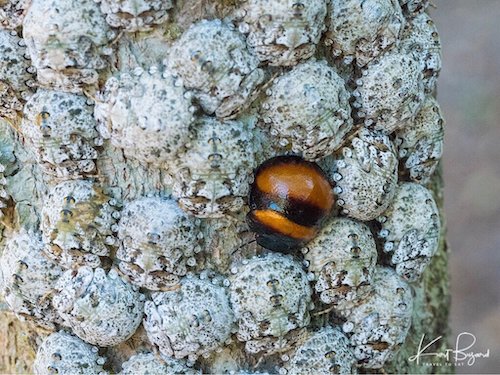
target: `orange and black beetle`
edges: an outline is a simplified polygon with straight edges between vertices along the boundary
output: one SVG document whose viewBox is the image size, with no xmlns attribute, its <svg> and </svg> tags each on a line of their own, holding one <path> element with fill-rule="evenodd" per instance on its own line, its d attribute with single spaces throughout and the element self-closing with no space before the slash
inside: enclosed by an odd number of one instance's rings
<svg viewBox="0 0 500 375">
<path fill-rule="evenodd" d="M 267 160 L 257 168 L 250 193 L 250 211 L 247 216 L 247 221 L 251 229 L 257 233 L 256 239 L 261 246 L 274 251 L 288 252 L 299 248 L 315 237 L 323 220 L 331 213 L 334 202 L 334 197 L 332 189 L 327 177 L 317 164 L 309 162 L 298 156 L 279 156 Z"/>
</svg>

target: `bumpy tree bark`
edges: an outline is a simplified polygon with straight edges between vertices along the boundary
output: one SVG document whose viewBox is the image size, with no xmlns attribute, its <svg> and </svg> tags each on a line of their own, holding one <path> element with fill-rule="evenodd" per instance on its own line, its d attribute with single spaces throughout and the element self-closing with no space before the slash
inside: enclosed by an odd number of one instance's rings
<svg viewBox="0 0 500 375">
<path fill-rule="evenodd" d="M 379 369 L 363 371 L 386 373 L 447 373 L 452 370 L 443 360 L 432 358 L 419 365 L 408 360 L 416 352 L 421 339 L 425 334 L 426 342 L 438 336 L 443 336 L 438 346 L 430 349 L 445 348 L 448 331 L 449 288 L 448 279 L 448 250 L 445 237 L 446 231 L 443 208 L 443 184 L 440 166 L 426 185 L 431 190 L 440 212 L 441 224 L 438 249 L 420 281 L 412 283 L 414 294 L 414 307 L 410 331 L 395 358 Z M 21 127 L 22 107 L 16 115 L 2 113 L 7 118 L 0 121 L 0 162 L 5 168 L 3 174 L 5 178 L 2 217 L 3 243 L 21 228 L 38 231 L 41 223 L 41 209 L 54 182 L 38 164 L 35 156 L 27 150 Z M 107 42 L 113 49 L 111 69 L 102 69 L 97 83 L 78 87 L 88 98 L 97 102 L 106 99 L 101 92 L 106 80 L 118 69 L 132 70 L 140 65 L 160 64 L 166 47 L 179 38 L 190 26 L 203 19 L 237 18 L 234 12 L 246 2 L 234 0 L 177 1 L 169 12 L 169 22 L 158 18 L 158 24 L 150 32 L 118 33 Z M 134 149 L 128 154 L 105 139 L 98 147 L 99 155 L 95 162 L 100 182 L 109 189 L 108 193 L 117 201 L 118 211 L 123 203 L 145 196 L 169 196 L 172 192 L 172 177 L 162 168 L 133 159 Z M 37 348 L 54 327 L 46 324 L 43 328 L 29 319 L 20 322 L 5 304 L 0 304 L 0 373 L 25 373 L 31 371 Z M 229 274 L 233 251 L 243 246 L 249 247 L 248 253 L 255 253 L 255 244 L 247 244 L 253 238 L 246 228 L 242 230 L 245 208 L 223 218 L 203 218 L 201 225 L 205 240 L 205 266 L 224 274 Z M 100 354 L 107 356 L 106 370 L 119 372 L 122 363 L 138 351 L 153 349 L 142 326 L 125 342 L 100 350 Z M 336 67 L 352 93 L 356 86 L 355 79 L 365 67 L 339 63 L 324 36 L 313 55 L 318 59 L 327 59 L 332 66 Z M 260 107 L 265 99 L 261 93 L 249 108 L 243 110 L 243 122 L 251 124 L 256 121 L 257 113 L 254 109 Z M 267 77 L 259 82 L 264 93 L 273 79 L 288 68 L 268 67 Z M 426 1 L 400 0 L 405 12 L 416 12 Z M 329 320 L 337 324 L 339 316 L 320 315 L 313 319 L 312 325 L 321 326 Z M 276 147 L 263 145 L 260 162 L 279 152 Z M 247 354 L 241 361 L 251 365 L 265 364 L 265 360 L 259 361 Z M 372 53 L 365 51 L 356 57 L 360 62 Z M 125 24 L 111 24 L 116 27 L 133 27 L 124 20 Z M 408 180 L 408 172 L 401 171 L 402 181 Z M 199 102 L 209 108 L 212 104 L 200 98 Z M 354 122 L 363 123 L 363 117 L 356 117 Z M 207 368 L 209 360 L 202 360 L 203 367 Z M 116 248 L 109 255 L 111 259 L 115 256 Z M 285 153 L 291 149 L 277 147 Z M 371 229 L 377 229 L 377 224 L 371 223 Z M 245 250 L 235 256 L 246 256 Z M 94 177 L 90 172 L 86 179 Z M 241 95 L 250 102 L 249 96 Z M 241 345 L 233 342 L 232 346 Z M 384 3 L 395 3 L 389 0 Z"/>
<path fill-rule="evenodd" d="M 446 228 L 443 224 L 440 238 L 439 249 L 425 274 L 421 284 L 416 289 L 417 296 L 411 330 L 405 342 L 396 358 L 384 367 L 385 373 L 449 373 L 453 370 L 445 360 L 433 358 L 425 360 L 425 365 L 417 365 L 407 359 L 417 353 L 420 340 L 424 334 L 427 339 L 443 336 L 440 345 L 430 347 L 429 351 L 437 351 L 447 349 L 447 343 L 446 339 L 449 333 L 448 318 L 450 296 L 449 292 L 448 263 L 449 250 L 445 238 Z M 0 351 L 2 355 L 0 363 L 0 373 L 17 373 L 21 374 L 31 372 L 32 365 L 35 355 L 39 335 L 46 335 L 46 331 L 37 329 L 28 323 L 20 321 L 6 306 L 1 304 Z M 431 185 L 443 219 L 443 183 L 440 169 L 434 177 Z M 117 348 L 112 350 L 118 364 L 134 352 L 133 348 L 140 346 L 131 339 L 129 344 L 123 344 Z"/>
<path fill-rule="evenodd" d="M 417 297 L 415 307 L 412 327 L 404 345 L 395 360 L 384 369 L 389 373 L 448 373 L 453 372 L 453 367 L 443 359 L 433 358 L 429 361 L 425 361 L 426 365 L 418 365 L 414 362 L 409 362 L 409 358 L 417 353 L 422 336 L 425 335 L 425 344 L 437 337 L 444 337 L 437 344 L 429 348 L 429 352 L 438 352 L 447 348 L 447 338 L 449 334 L 448 318 L 450 303 L 450 298 L 448 268 L 448 261 L 449 251 L 446 240 L 446 226 L 443 224 L 440 236 L 439 249 L 426 272 L 420 285 L 415 288 Z M 440 167 L 431 183 L 432 190 L 439 207 L 442 220 L 444 220 L 443 189 L 442 171 Z"/>
</svg>

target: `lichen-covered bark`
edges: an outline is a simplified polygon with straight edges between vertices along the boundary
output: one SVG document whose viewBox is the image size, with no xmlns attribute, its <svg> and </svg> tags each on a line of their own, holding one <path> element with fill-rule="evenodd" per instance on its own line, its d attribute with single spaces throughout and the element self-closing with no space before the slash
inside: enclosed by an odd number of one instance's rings
<svg viewBox="0 0 500 375">
<path fill-rule="evenodd" d="M 442 340 L 428 350 L 437 351 L 446 347 L 449 330 L 448 323 L 449 301 L 448 257 L 449 253 L 445 237 L 446 229 L 443 207 L 443 187 L 442 172 L 440 167 L 429 184 L 441 214 L 442 225 L 439 248 L 421 282 L 416 283 L 414 309 L 412 326 L 406 341 L 393 361 L 380 370 L 381 373 L 448 373 L 454 370 L 444 360 L 433 357 L 427 357 L 418 365 L 408 359 L 417 353 L 419 343 L 423 336 L 426 343 L 440 336 Z M 25 152 L 13 129 L 6 122 L 0 121 L 0 127 L 2 160 L 12 152 L 16 160 L 12 169 L 8 167 L 5 173 L 8 183 L 7 188 L 17 205 L 3 220 L 2 231 L 7 232 L 21 226 L 28 227 L 38 227 L 40 198 L 44 194 L 45 184 L 41 183 L 41 172 L 32 157 Z M 144 166 L 137 162 L 129 160 L 119 151 L 112 149 L 105 144 L 101 155 L 97 163 L 103 178 L 101 182 L 105 185 L 112 187 L 111 195 L 120 200 L 128 200 L 154 193 L 169 194 L 171 178 L 158 168 Z M 31 373 L 36 347 L 44 333 L 33 328 L 29 323 L 20 321 L 0 302 L 0 373 Z M 192 23 L 204 18 L 222 18 L 228 15 L 233 7 L 237 4 L 238 0 L 178 0 L 174 18 L 177 22 L 167 24 L 161 31 L 163 38 L 168 41 L 175 40 Z M 210 240 L 206 245 L 215 269 L 227 270 L 229 255 L 223 252 L 228 250 L 228 243 L 241 245 L 246 242 L 245 233 L 241 233 L 237 224 L 230 219 L 225 220 L 206 220 L 203 229 Z M 144 331 L 140 329 L 132 338 L 118 346 L 108 349 L 107 353 L 113 370 L 118 370 L 121 363 L 126 359 L 138 348 L 147 347 Z M 15 144 L 14 150 L 8 149 L 10 144 Z M 317 53 L 322 54 L 321 46 Z"/>
<path fill-rule="evenodd" d="M 449 373 L 453 371 L 452 367 L 442 359 L 431 357 L 424 357 L 418 366 L 415 361 L 411 362 L 409 358 L 417 353 L 421 338 L 425 334 L 425 343 L 440 336 L 444 336 L 437 345 L 431 347 L 428 351 L 440 351 L 447 347 L 447 337 L 449 333 L 448 318 L 450 296 L 449 292 L 448 261 L 449 251 L 445 237 L 446 231 L 443 208 L 443 183 L 441 169 L 438 169 L 430 185 L 441 213 L 441 217 L 443 221 L 439 249 L 425 273 L 423 279 L 415 289 L 415 305 L 412 326 L 406 341 L 395 359 L 379 372 L 384 373 Z M 0 373 L 24 373 L 31 372 L 31 365 L 34 358 L 37 332 L 28 324 L 21 322 L 11 313 L 7 311 L 5 305 L 0 305 L 0 341 Z M 111 358 L 127 358 L 131 347 L 137 348 L 138 339 L 134 336 L 128 342 L 113 348 Z M 121 351 L 125 352 L 120 356 Z"/>
<path fill-rule="evenodd" d="M 421 339 L 424 335 L 424 345 L 441 336 L 441 340 L 429 348 L 426 352 L 437 352 L 445 350 L 449 333 L 448 318 L 450 303 L 450 297 L 448 267 L 449 250 L 446 239 L 446 230 L 443 201 L 443 189 L 442 168 L 438 167 L 429 186 L 432 190 L 439 209 L 442 223 L 439 248 L 431 263 L 425 272 L 421 281 L 415 288 L 415 295 L 412 327 L 404 345 L 394 360 L 383 368 L 386 373 L 448 373 L 453 372 L 453 367 L 442 358 L 432 357 L 423 357 L 419 365 L 414 361 L 409 361 L 409 358 L 417 354 Z"/>
</svg>

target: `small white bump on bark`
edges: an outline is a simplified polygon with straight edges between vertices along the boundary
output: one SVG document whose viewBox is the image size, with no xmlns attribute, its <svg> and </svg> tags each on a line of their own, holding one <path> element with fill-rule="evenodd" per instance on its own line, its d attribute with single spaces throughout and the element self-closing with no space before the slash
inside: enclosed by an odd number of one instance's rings
<svg viewBox="0 0 500 375">
<path fill-rule="evenodd" d="M 0 116 L 14 122 L 18 122 L 25 103 L 33 93 L 35 79 L 34 69 L 31 65 L 31 61 L 26 58 L 26 47 L 23 39 L 19 37 L 16 31 L 0 29 L 0 58 Z"/>
<path fill-rule="evenodd" d="M 117 345 L 125 341 L 132 336 L 142 321 L 144 310 L 144 296 L 139 292 L 138 288 L 120 278 L 116 270 L 112 269 L 108 272 L 101 268 L 93 269 L 85 265 L 76 270 L 67 270 L 58 281 L 56 287 L 57 293 L 53 299 L 54 305 L 60 316 L 79 338 L 91 344 L 105 347 Z"/>
<path fill-rule="evenodd" d="M 308 251 L 304 256 L 309 263 L 308 269 L 315 274 L 315 281 L 314 288 L 323 303 L 330 305 L 335 303 L 337 310 L 350 305 L 360 303 L 372 290 L 372 280 L 377 260 L 377 252 L 374 238 L 368 226 L 362 223 L 346 218 L 335 218 L 325 224 L 316 238 L 306 244 Z"/>
<path fill-rule="evenodd" d="M 325 159 L 321 162 L 323 169 L 335 184 L 337 197 L 337 205 L 343 208 L 343 214 L 362 221 L 369 221 L 374 219 L 385 211 L 393 199 L 398 179 L 398 160 L 396 150 L 390 138 L 382 133 L 364 128 L 361 128 L 355 135 L 348 144 L 332 156 Z"/>
<path fill-rule="evenodd" d="M 225 287 L 214 283 L 208 278 L 202 279 L 198 276 L 188 275 L 182 279 L 179 288 L 171 291 L 152 293 L 151 300 L 146 302 L 144 325 L 149 339 L 165 357 L 186 358 L 193 363 L 200 356 L 205 356 L 224 345 L 230 337 L 233 327 L 234 317 Z"/>
<path fill-rule="evenodd" d="M 247 44 L 255 50 L 260 61 L 273 66 L 291 66 L 309 58 L 314 54 L 317 45 L 325 28 L 324 22 L 327 11 L 327 0 L 312 0 L 301 2 L 293 2 L 286 0 L 269 1 L 265 0 L 249 0 L 243 2 L 237 13 L 242 15 L 239 19 L 239 30 L 247 35 Z"/>
<path fill-rule="evenodd" d="M 405 19 L 400 6 L 397 0 L 338 0 L 329 2 L 331 7 L 327 20 L 328 29 L 325 40 L 328 47 L 332 49 L 333 56 L 344 64 L 350 64 L 354 61 L 359 68 L 365 66 L 372 60 L 398 43 L 405 23 Z"/>
<path fill-rule="evenodd" d="M 356 102 L 360 105 L 363 118 L 367 127 L 389 134 L 410 124 L 414 119 L 421 107 L 425 98 L 423 75 L 420 61 L 413 55 L 392 50 L 379 57 L 366 66 L 355 91 Z"/>
<path fill-rule="evenodd" d="M 344 375 L 357 374 L 356 361 L 353 353 L 350 347 L 349 339 L 337 328 L 330 326 L 326 326 L 315 332 L 310 332 L 306 340 L 298 346 L 295 352 L 291 355 L 291 359 L 284 366 L 287 375 L 307 375 L 326 374 L 331 373 Z"/>
<path fill-rule="evenodd" d="M 110 202 L 111 198 L 105 193 L 100 185 L 90 180 L 71 180 L 60 183 L 53 188 L 45 199 L 42 211 L 42 219 L 41 228 L 45 245 L 46 254 L 58 262 L 62 266 L 66 268 L 74 267 L 83 264 L 97 268 L 101 263 L 100 257 L 110 256 L 110 245 L 114 244 L 114 234 L 112 229 L 117 222 L 113 214 L 117 210 Z"/>
<path fill-rule="evenodd" d="M 95 162 L 98 157 L 99 134 L 96 128 L 96 122 L 93 117 L 93 106 L 87 104 L 87 100 L 84 96 L 65 92 L 40 89 L 28 100 L 24 108 L 24 114 L 20 129 L 27 142 L 28 146 L 33 152 L 43 171 L 56 181 L 62 179 L 81 178 L 96 175 L 96 169 Z"/>
<path fill-rule="evenodd" d="M 33 0 L 29 8 L 23 23 L 23 36 L 34 65 L 37 69 L 37 78 L 40 85 L 65 91 L 78 92 L 87 85 L 96 85 L 98 80 L 98 71 L 105 68 L 108 64 L 106 55 L 110 53 L 108 44 L 115 35 L 106 22 L 105 17 L 94 0 Z"/>
<path fill-rule="evenodd" d="M 259 142 L 255 139 L 253 125 L 233 120 L 220 121 L 214 118 L 202 117 L 192 128 L 191 138 L 185 152 L 178 157 L 177 164 L 173 174 L 173 196 L 178 199 L 181 207 L 188 212 L 198 217 L 221 217 L 232 212 L 236 212 L 243 209 L 253 177 L 253 170 L 257 165 L 256 157 L 259 150 Z"/>
<path fill-rule="evenodd" d="M 64 331 L 58 331 L 47 336 L 38 349 L 34 363 L 33 370 L 36 375 L 69 374 L 96 375 L 96 374 L 103 375 L 108 373 L 102 369 L 106 359 L 98 355 L 98 348 L 93 346 L 70 334 Z"/>
<path fill-rule="evenodd" d="M 257 58 L 248 48 L 242 35 L 233 28 L 219 20 L 203 20 L 191 26 L 178 40 L 173 43 L 165 63 L 170 69 L 181 77 L 186 88 L 193 91 L 195 99 L 207 114 L 214 114 L 220 118 L 228 118 L 233 117 L 250 105 L 258 92 L 257 88 L 264 79 L 264 73 L 258 66 L 259 62 Z"/>
<path fill-rule="evenodd" d="M 411 323 L 413 308 L 413 300 L 411 287 L 390 268 L 378 267 L 375 271 L 373 280 L 374 292 L 360 304 L 339 312 L 346 320 L 345 326 L 351 326 L 347 333 L 355 356 L 360 366 L 369 369 L 381 368 L 386 362 L 392 359 L 406 339 Z"/>
<path fill-rule="evenodd" d="M 439 104 L 433 97 L 429 96 L 412 124 L 399 131 L 396 132 L 396 143 L 398 143 L 399 157 L 403 168 L 408 174 L 410 179 L 414 182 L 425 185 L 429 182 L 443 154 L 444 142 L 444 119 Z"/>
<path fill-rule="evenodd" d="M 230 298 L 238 324 L 237 338 L 245 343 L 246 352 L 253 353 L 269 354 L 286 350 L 293 345 L 294 336 L 300 328 L 306 327 L 310 321 L 309 311 L 311 307 L 311 290 L 307 276 L 301 265 L 289 257 L 278 253 L 270 253 L 264 256 L 251 258 L 246 264 L 237 265 L 237 273 L 230 276 Z"/>
<path fill-rule="evenodd" d="M 424 187 L 415 183 L 401 183 L 398 188 L 393 201 L 383 215 L 387 219 L 382 225 L 382 229 L 387 235 L 383 237 L 383 243 L 392 245 L 384 247 L 385 251 L 391 253 L 391 262 L 400 276 L 410 282 L 418 281 L 438 249 L 438 243 L 440 235 L 440 220 L 438 208 L 430 191 Z"/>
<path fill-rule="evenodd" d="M 185 91 L 183 87 L 175 84 L 176 78 L 169 71 L 155 70 L 144 71 L 141 67 L 137 67 L 135 73 L 126 70 L 118 73 L 107 81 L 104 89 L 98 96 L 95 108 L 95 116 L 98 121 L 98 129 L 103 138 L 109 139 L 112 145 L 123 150 L 125 156 L 147 164 L 170 166 L 189 138 L 189 126 L 194 118 L 190 110 L 191 101 L 185 97 Z"/>
<path fill-rule="evenodd" d="M 195 219 L 184 213 L 173 200 L 156 197 L 146 197 L 125 203 L 118 226 L 118 237 L 121 243 L 115 257 L 119 262 L 119 269 L 133 284 L 153 290 L 170 290 L 179 286 L 180 278 L 185 275 L 190 264 L 190 259 L 196 262 L 193 256 L 201 250 L 199 237 L 200 231 Z"/>
<path fill-rule="evenodd" d="M 5 301 L 11 310 L 20 316 L 34 319 L 40 325 L 52 329 L 55 323 L 61 323 L 51 303 L 51 296 L 57 281 L 63 271 L 57 264 L 46 258 L 43 252 L 43 243 L 38 233 L 22 230 L 11 234 L 10 238 L 6 241 L 0 261 L 0 294 L 4 295 Z"/>
<path fill-rule="evenodd" d="M 276 142 L 282 145 L 289 145 L 292 151 L 301 155 L 308 160 L 317 160 L 332 153 L 339 148 L 348 132 L 352 129 L 353 124 L 349 102 L 350 95 L 346 88 L 343 79 L 324 61 L 311 60 L 295 67 L 290 71 L 277 78 L 271 87 L 272 94 L 265 101 L 261 113 L 261 117 L 270 121 L 264 121 L 270 128 L 276 132 Z"/>
<path fill-rule="evenodd" d="M 421 68 L 423 73 L 423 80 L 426 93 L 432 95 L 436 88 L 437 80 L 441 70 L 442 65 L 441 44 L 437 28 L 433 21 L 426 13 L 422 13 L 409 21 L 405 29 L 401 39 L 401 50 L 409 54 L 413 54 L 421 64 Z"/>
</svg>

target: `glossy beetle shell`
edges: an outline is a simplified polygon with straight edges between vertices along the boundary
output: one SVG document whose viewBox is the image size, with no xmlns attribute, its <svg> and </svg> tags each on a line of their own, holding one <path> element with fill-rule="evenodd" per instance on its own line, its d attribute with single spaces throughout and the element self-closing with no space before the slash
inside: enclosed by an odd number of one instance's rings
<svg viewBox="0 0 500 375">
<path fill-rule="evenodd" d="M 248 224 L 253 231 L 257 232 L 257 242 L 262 246 L 270 250 L 286 252 L 300 247 L 316 236 L 320 223 L 331 213 L 334 202 L 333 193 L 329 181 L 320 167 L 297 156 L 278 156 L 265 161 L 257 170 L 250 194 L 250 206 L 251 210 L 247 217 Z"/>
</svg>

